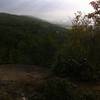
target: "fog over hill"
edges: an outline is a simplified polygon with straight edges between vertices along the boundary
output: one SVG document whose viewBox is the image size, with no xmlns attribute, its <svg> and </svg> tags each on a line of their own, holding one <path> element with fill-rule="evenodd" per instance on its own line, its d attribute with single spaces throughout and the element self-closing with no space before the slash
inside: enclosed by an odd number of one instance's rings
<svg viewBox="0 0 100 100">
<path fill-rule="evenodd" d="M 71 1 L 65 0 L 15 0 L 17 1 L 13 0 L 0 0 L 0 12 L 5 12 L 14 14 L 25 15 L 29 15 L 41 18 L 47 20 L 51 22 L 56 22 L 69 24 L 70 23 L 70 19 L 71 19 L 75 12 L 79 10 L 87 12 L 91 11 L 91 9 L 89 5 L 89 2 L 92 0 L 69 0 Z"/>
</svg>

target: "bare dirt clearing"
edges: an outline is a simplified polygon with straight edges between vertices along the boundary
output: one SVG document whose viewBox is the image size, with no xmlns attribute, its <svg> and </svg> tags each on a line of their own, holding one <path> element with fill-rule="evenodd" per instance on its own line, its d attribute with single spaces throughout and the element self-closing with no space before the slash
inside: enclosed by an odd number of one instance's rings
<svg viewBox="0 0 100 100">
<path fill-rule="evenodd" d="M 11 64 L 8 64 L 4 65 L 0 65 L 0 81 L 26 81 L 31 80 L 35 83 L 33 84 L 36 84 L 48 78 L 48 77 L 50 73 L 48 69 L 49 68 L 44 67 L 40 67 L 33 65 L 17 65 L 13 64 L 9 65 Z M 90 89 L 98 91 L 100 91 L 100 82 L 96 83 L 93 83 L 95 84 L 89 83 L 75 83 L 78 88 L 82 90 L 86 89 L 84 90 L 86 90 Z"/>
<path fill-rule="evenodd" d="M 0 65 L 0 80 L 9 80 L 14 81 L 23 80 L 27 79 L 26 80 L 31 78 L 31 79 L 35 80 L 39 80 L 44 78 L 47 77 L 47 72 L 46 68 L 34 66 L 35 65 L 16 65 L 12 64 L 14 65 L 6 64 L 8 65 Z"/>
</svg>

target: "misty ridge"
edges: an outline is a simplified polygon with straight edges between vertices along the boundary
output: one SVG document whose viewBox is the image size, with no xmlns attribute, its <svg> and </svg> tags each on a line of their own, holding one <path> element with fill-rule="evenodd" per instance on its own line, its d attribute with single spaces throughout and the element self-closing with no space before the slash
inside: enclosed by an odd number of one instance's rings
<svg viewBox="0 0 100 100">
<path fill-rule="evenodd" d="M 39 0 L 35 1 L 29 0 L 19 0 L 15 1 L 11 0 L 6 1 L 2 0 L 0 2 L 0 100 L 100 100 L 100 0 L 96 0 L 92 1 L 86 0 L 82 1 L 82 0 L 77 1 L 71 0 L 72 1 L 64 0 Z"/>
<path fill-rule="evenodd" d="M 50 22 L 64 23 L 68 24 L 70 23 L 71 25 L 71 21 L 74 16 L 74 13 L 77 11 L 81 10 L 86 13 L 91 11 L 92 9 L 92 8 L 89 4 L 90 1 L 89 0 L 85 1 L 79 0 L 78 2 L 74 0 L 69 0 L 71 1 L 65 0 L 38 0 L 19 0 L 15 1 L 11 0 L 0 0 L 0 12 L 4 12 L 13 14 L 24 15 L 34 16 L 39 18 L 42 19 L 46 20 Z"/>
</svg>

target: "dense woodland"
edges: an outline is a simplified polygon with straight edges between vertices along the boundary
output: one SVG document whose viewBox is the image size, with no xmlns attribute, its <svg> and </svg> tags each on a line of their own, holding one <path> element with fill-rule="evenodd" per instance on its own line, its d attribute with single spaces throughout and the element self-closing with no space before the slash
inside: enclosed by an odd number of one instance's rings
<svg viewBox="0 0 100 100">
<path fill-rule="evenodd" d="M 18 16 L 6 14 L 0 14 L 0 34 L 0 62 L 2 64 L 32 64 L 41 66 L 46 67 L 50 67 L 57 72 L 55 73 L 58 74 L 62 76 L 69 76 L 75 78 L 75 77 L 80 80 L 80 79 L 84 81 L 95 81 L 100 79 L 100 65 L 99 61 L 100 57 L 99 53 L 100 49 L 99 45 L 100 43 L 100 39 L 99 33 L 98 33 L 94 31 L 92 33 L 88 32 L 84 32 L 80 33 L 81 32 L 76 32 L 76 33 L 71 30 L 65 29 L 58 26 L 47 23 L 37 19 L 22 16 Z"/>
</svg>

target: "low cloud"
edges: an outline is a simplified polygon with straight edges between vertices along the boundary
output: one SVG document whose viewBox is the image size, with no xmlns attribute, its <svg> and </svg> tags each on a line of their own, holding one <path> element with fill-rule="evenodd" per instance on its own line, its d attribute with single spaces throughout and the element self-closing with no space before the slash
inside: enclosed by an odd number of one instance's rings
<svg viewBox="0 0 100 100">
<path fill-rule="evenodd" d="M 52 21 L 57 20 L 63 20 L 68 19 L 68 16 L 72 16 L 74 12 L 78 11 L 76 10 L 81 10 L 85 11 L 88 10 L 88 4 L 89 0 L 83 0 L 87 2 L 85 2 L 84 1 L 82 5 L 82 0 L 69 0 L 71 1 L 67 0 L 0 0 L 0 12 L 7 12 L 16 14 L 27 15 L 31 15 L 41 18 Z M 84 7 L 85 5 L 85 9 Z"/>
</svg>

